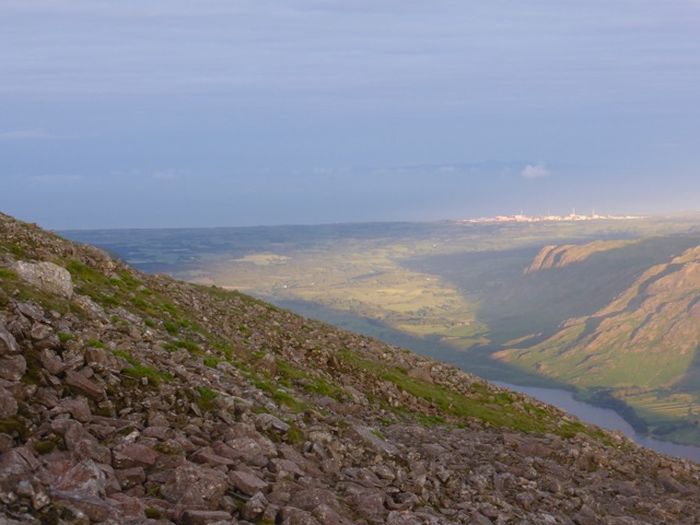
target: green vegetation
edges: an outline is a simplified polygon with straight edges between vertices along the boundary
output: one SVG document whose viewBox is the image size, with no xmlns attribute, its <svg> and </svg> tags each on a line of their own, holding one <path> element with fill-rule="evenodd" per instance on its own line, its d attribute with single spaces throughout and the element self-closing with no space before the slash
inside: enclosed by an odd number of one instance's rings
<svg viewBox="0 0 700 525">
<path fill-rule="evenodd" d="M 157 520 L 161 518 L 162 514 L 160 510 L 154 507 L 147 507 L 144 511 L 145 518 Z"/>
<path fill-rule="evenodd" d="M 215 408 L 215 401 L 218 396 L 218 393 L 207 387 L 203 386 L 196 387 L 196 389 L 198 396 L 196 399 L 197 406 L 204 411 L 209 411 Z"/>
<path fill-rule="evenodd" d="M 215 357 L 208 356 L 203 358 L 203 364 L 211 368 L 216 368 L 218 364 L 222 362 L 223 360 L 219 358 Z"/>
<path fill-rule="evenodd" d="M 433 407 L 416 419 L 427 424 L 435 424 L 448 418 L 454 422 L 459 422 L 472 417 L 495 426 L 528 432 L 552 432 L 564 437 L 570 437 L 579 432 L 591 434 L 585 425 L 577 422 L 558 421 L 543 409 L 525 402 L 515 404 L 516 399 L 512 393 L 491 394 L 486 388 L 481 393 L 477 387 L 471 395 L 461 394 L 448 388 L 411 377 L 402 369 L 361 357 L 349 350 L 340 351 L 339 357 L 346 363 L 372 373 L 384 380 L 392 383 L 402 390 L 429 403 Z M 592 433 L 600 438 L 605 434 Z"/>
<path fill-rule="evenodd" d="M 288 430 L 286 434 L 286 440 L 291 444 L 300 444 L 305 441 L 305 437 L 301 429 L 296 425 L 292 424 Z"/>
<path fill-rule="evenodd" d="M 272 399 L 280 405 L 285 406 L 293 412 L 297 413 L 305 411 L 308 408 L 306 404 L 298 400 L 290 393 L 274 384 L 269 380 L 253 375 L 249 373 L 254 384 L 257 388 L 269 394 Z"/>
<path fill-rule="evenodd" d="M 124 374 L 137 378 L 148 378 L 149 382 L 156 386 L 160 385 L 164 381 L 166 382 L 172 380 L 173 376 L 168 372 L 162 371 L 142 363 L 126 351 L 115 350 L 113 354 L 126 360 L 131 365 L 123 370 Z"/>
<path fill-rule="evenodd" d="M 25 423 L 19 416 L 15 416 L 10 418 L 0 419 L 0 433 L 4 433 L 10 435 L 17 434 L 24 440 L 28 437 L 29 431 Z"/>
<path fill-rule="evenodd" d="M 1 268 L 0 266 L 0 280 L 14 281 L 17 280 L 17 276 L 15 272 L 7 268 Z"/>
<path fill-rule="evenodd" d="M 341 401 L 347 397 L 346 392 L 340 387 L 322 378 L 293 366 L 280 358 L 276 359 L 277 371 L 280 377 L 280 383 L 285 386 L 289 387 L 298 386 L 310 393 L 329 397 Z"/>
<path fill-rule="evenodd" d="M 177 323 L 170 321 L 166 320 L 163 322 L 163 326 L 166 330 L 166 331 L 172 335 L 175 335 L 179 333 L 180 328 Z"/>
<path fill-rule="evenodd" d="M 43 441 L 38 441 L 34 443 L 34 450 L 39 454 L 44 455 L 49 453 L 53 451 L 56 447 L 56 442 L 52 440 L 41 440 Z"/>
<path fill-rule="evenodd" d="M 194 354 L 198 354 L 201 353 L 201 349 L 199 345 L 193 341 L 186 339 L 178 339 L 168 343 L 165 348 L 170 351 L 174 351 L 180 349 L 185 349 Z"/>
<path fill-rule="evenodd" d="M 57 336 L 58 336 L 59 341 L 63 344 L 75 338 L 72 334 L 63 332 L 58 332 Z"/>
</svg>

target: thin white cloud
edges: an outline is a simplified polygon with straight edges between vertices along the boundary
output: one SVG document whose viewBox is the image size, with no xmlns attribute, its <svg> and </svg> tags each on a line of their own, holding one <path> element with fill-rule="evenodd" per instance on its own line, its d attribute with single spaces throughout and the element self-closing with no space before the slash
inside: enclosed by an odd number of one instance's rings
<svg viewBox="0 0 700 525">
<path fill-rule="evenodd" d="M 528 164 L 522 169 L 520 173 L 523 178 L 528 179 L 537 179 L 549 177 L 551 175 L 551 171 L 543 164 Z"/>
<path fill-rule="evenodd" d="M 83 177 L 80 175 L 64 174 L 46 174 L 42 175 L 37 175 L 29 177 L 29 179 L 32 183 L 39 184 L 70 184 L 79 182 L 83 180 Z"/>
<path fill-rule="evenodd" d="M 162 170 L 158 170 L 151 173 L 151 178 L 161 181 L 170 181 L 179 178 L 182 173 L 178 170 L 172 169 L 166 169 Z"/>
<path fill-rule="evenodd" d="M 34 130 L 13 130 L 11 131 L 0 131 L 0 141 L 11 141 L 32 140 L 36 140 L 47 139 L 51 137 L 50 135 L 42 131 Z"/>
</svg>

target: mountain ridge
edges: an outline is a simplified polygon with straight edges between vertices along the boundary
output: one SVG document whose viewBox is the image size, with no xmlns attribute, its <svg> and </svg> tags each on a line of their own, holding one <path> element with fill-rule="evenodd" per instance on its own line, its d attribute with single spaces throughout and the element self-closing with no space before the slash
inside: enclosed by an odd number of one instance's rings
<svg viewBox="0 0 700 525">
<path fill-rule="evenodd" d="M 534 258 L 530 265 L 522 272 L 526 275 L 541 271 L 560 268 L 564 268 L 573 264 L 584 261 L 595 254 L 625 247 L 635 243 L 640 242 L 640 240 L 598 240 L 587 243 L 579 244 L 547 245 L 542 248 Z"/>
<path fill-rule="evenodd" d="M 700 383 L 687 379 L 697 372 L 697 351 L 700 341 L 700 246 L 687 250 L 664 263 L 653 265 L 640 275 L 631 285 L 608 304 L 591 315 L 570 319 L 562 324 L 556 334 L 532 347 L 507 350 L 498 353 L 497 357 L 508 362 L 535 369 L 541 374 L 557 378 L 575 385 L 590 388 L 610 388 L 619 390 L 619 396 L 643 414 L 654 422 L 654 405 L 644 395 L 658 392 L 663 393 L 665 401 L 680 417 L 700 409 Z M 691 419 L 686 430 L 691 432 L 694 425 Z"/>
</svg>

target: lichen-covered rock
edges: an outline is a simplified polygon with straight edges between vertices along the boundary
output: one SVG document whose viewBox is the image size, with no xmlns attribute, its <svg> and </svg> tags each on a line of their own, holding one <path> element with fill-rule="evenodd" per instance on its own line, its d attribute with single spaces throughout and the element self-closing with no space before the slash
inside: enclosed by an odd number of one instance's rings
<svg viewBox="0 0 700 525">
<path fill-rule="evenodd" d="M 160 489 L 161 494 L 170 502 L 177 503 L 186 507 L 217 508 L 229 485 L 226 475 L 220 471 L 189 463 L 174 468 L 167 476 L 164 483 Z"/>
<path fill-rule="evenodd" d="M 22 355 L 8 355 L 0 357 L 0 379 L 7 379 L 5 380 L 16 382 L 20 380 L 26 371 L 26 358 Z"/>
<path fill-rule="evenodd" d="M 88 459 L 82 461 L 74 466 L 59 478 L 54 486 L 56 490 L 68 493 L 79 493 L 94 496 L 104 496 L 107 483 L 107 478 L 104 470 L 97 465 L 94 461 Z"/>
<path fill-rule="evenodd" d="M 51 262 L 44 261 L 40 262 L 16 261 L 11 268 L 20 278 L 46 292 L 56 294 L 70 299 L 73 294 L 73 285 L 71 275 L 66 269 Z"/>
</svg>

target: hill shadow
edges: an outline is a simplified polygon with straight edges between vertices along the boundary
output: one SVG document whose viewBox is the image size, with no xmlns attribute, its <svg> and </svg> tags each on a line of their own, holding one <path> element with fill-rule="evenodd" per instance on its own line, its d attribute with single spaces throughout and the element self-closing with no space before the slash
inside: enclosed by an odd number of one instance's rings
<svg viewBox="0 0 700 525">
<path fill-rule="evenodd" d="M 595 253 L 585 260 L 563 268 L 549 269 L 527 274 L 522 273 L 542 247 L 537 246 L 512 250 L 428 256 L 406 259 L 400 263 L 411 270 L 437 275 L 452 285 L 470 302 L 477 302 L 477 318 L 489 326 L 489 337 L 497 346 L 521 337 L 539 335 L 537 339 L 541 340 L 556 332 L 562 322 L 575 317 L 588 316 L 609 304 L 615 297 L 628 288 L 647 269 L 656 264 L 669 262 L 671 258 L 700 243 L 700 235 L 647 238 L 637 243 L 604 252 Z"/>
</svg>

